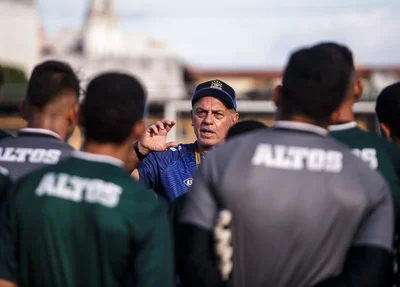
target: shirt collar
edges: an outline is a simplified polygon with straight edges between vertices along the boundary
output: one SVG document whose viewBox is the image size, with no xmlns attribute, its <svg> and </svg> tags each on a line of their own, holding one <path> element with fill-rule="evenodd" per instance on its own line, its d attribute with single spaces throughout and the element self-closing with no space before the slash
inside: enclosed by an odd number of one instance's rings
<svg viewBox="0 0 400 287">
<path fill-rule="evenodd" d="M 60 136 L 56 133 L 52 131 L 46 129 L 36 128 L 24 128 L 19 130 L 19 133 L 34 134 L 50 136 L 60 140 L 62 140 Z"/>
<path fill-rule="evenodd" d="M 72 156 L 81 159 L 88 161 L 108 163 L 119 167 L 124 167 L 124 162 L 114 157 L 105 155 L 96 154 L 80 151 L 76 151 L 76 150 L 72 152 Z"/>
<path fill-rule="evenodd" d="M 357 127 L 357 123 L 353 121 L 351 122 L 341 124 L 333 125 L 329 126 L 329 131 L 341 131 L 351 129 Z"/>
<path fill-rule="evenodd" d="M 297 122 L 291 121 L 276 121 L 273 125 L 274 128 L 279 128 L 286 129 L 303 131 L 310 132 L 324 136 L 328 135 L 328 131 L 322 127 L 306 123 Z"/>
</svg>

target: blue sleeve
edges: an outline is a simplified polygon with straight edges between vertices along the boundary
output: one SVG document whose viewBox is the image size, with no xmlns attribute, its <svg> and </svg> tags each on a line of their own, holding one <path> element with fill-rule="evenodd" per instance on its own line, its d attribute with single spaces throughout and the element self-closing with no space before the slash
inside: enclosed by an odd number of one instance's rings
<svg viewBox="0 0 400 287">
<path fill-rule="evenodd" d="M 139 181 L 149 188 L 155 190 L 159 183 L 160 168 L 161 170 L 160 164 L 155 153 L 150 153 L 139 165 L 137 169 L 138 169 L 139 175 Z"/>
</svg>

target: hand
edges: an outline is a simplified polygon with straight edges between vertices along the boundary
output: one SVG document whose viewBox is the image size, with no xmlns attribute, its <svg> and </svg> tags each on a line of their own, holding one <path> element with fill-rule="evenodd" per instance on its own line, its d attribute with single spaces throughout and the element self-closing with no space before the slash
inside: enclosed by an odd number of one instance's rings
<svg viewBox="0 0 400 287">
<path fill-rule="evenodd" d="M 159 121 L 155 124 L 150 126 L 142 137 L 139 141 L 138 146 L 139 150 L 142 154 L 146 155 L 152 152 L 159 152 L 164 151 L 171 147 L 179 145 L 175 142 L 166 142 L 166 138 L 168 133 L 177 122 L 166 120 L 162 120 L 164 121 Z"/>
<path fill-rule="evenodd" d="M 232 233 L 230 227 L 232 220 L 232 213 L 228 210 L 224 210 L 220 211 L 218 221 L 216 226 L 214 230 L 214 236 L 216 252 L 217 256 L 219 260 L 218 268 L 220 272 L 223 281 L 227 281 L 231 274 L 233 266 L 232 258 L 233 254 L 233 249 L 231 245 Z"/>
</svg>

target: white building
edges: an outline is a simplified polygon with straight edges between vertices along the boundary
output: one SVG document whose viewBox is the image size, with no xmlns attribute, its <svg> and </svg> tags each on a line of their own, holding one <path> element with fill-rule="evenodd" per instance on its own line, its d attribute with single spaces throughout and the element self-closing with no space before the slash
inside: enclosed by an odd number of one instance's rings
<svg viewBox="0 0 400 287">
<path fill-rule="evenodd" d="M 39 17 L 35 1 L 33 0 L 0 0 L 0 63 L 18 68 L 24 71 L 28 76 L 39 59 L 40 45 L 40 24 Z"/>
<path fill-rule="evenodd" d="M 177 59 L 174 54 L 169 51 L 166 43 L 137 33 L 126 33 L 121 27 L 118 16 L 115 12 L 114 0 L 91 0 L 84 27 L 80 30 L 65 29 L 59 32 L 55 37 L 46 40 L 42 59 L 57 59 L 69 62 L 77 71 L 85 83 L 100 73 L 107 71 L 117 71 L 129 73 L 137 77 L 146 87 L 150 101 L 163 101 L 169 99 L 180 99 L 186 97 L 186 91 L 183 76 L 183 66 Z"/>
</svg>

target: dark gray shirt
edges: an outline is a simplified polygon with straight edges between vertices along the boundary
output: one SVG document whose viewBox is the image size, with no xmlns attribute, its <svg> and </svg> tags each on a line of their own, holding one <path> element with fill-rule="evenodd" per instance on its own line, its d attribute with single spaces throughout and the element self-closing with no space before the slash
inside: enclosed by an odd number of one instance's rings
<svg viewBox="0 0 400 287">
<path fill-rule="evenodd" d="M 9 137 L 0 141 L 0 165 L 8 169 L 12 180 L 16 180 L 30 172 L 47 165 L 52 165 L 57 163 L 62 159 L 70 156 L 71 152 L 75 149 L 68 144 L 63 142 L 57 134 L 48 130 L 41 129 L 25 128 L 26 129 L 21 129 L 16 137 Z"/>
<path fill-rule="evenodd" d="M 215 227 L 219 211 L 228 209 L 232 214 L 232 224 L 233 268 L 230 284 L 235 287 L 262 287 L 266 286 L 283 287 L 307 287 L 329 277 L 337 275 L 341 272 L 349 248 L 354 245 L 369 245 L 381 247 L 390 251 L 392 246 L 393 224 L 392 202 L 387 184 L 382 177 L 353 155 L 349 149 L 326 136 L 327 131 L 316 126 L 290 122 L 277 122 L 272 129 L 254 132 L 231 141 L 211 152 L 202 164 L 189 193 L 181 221 L 212 231 Z"/>
</svg>

